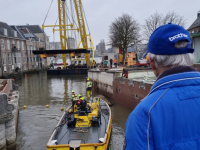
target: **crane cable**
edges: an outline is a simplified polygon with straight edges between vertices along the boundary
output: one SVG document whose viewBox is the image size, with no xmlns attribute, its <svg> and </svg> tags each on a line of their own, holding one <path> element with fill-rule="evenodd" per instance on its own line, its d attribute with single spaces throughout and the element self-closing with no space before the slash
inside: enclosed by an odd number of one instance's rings
<svg viewBox="0 0 200 150">
<path fill-rule="evenodd" d="M 73 26 L 75 24 L 74 17 L 74 10 L 72 6 L 73 4 L 72 5 L 72 0 L 70 0 L 71 12 L 72 20 L 73 22 Z M 77 44 L 76 31 L 75 31 L 71 32 L 71 37 L 74 32 L 75 43 L 76 46 Z"/>
<path fill-rule="evenodd" d="M 87 27 L 89 32 L 89 35 L 91 35 L 89 27 L 85 13 L 84 8 L 82 3 L 81 3 L 84 15 L 86 22 Z M 90 38 L 88 38 L 88 41 L 90 41 L 90 47 L 92 47 L 92 40 L 91 42 Z"/>
<path fill-rule="evenodd" d="M 66 3 L 66 1 L 64 1 L 65 7 L 67 10 L 66 9 L 65 14 L 68 19 L 66 19 L 67 23 L 66 21 L 67 25 L 69 20 L 69 24 L 70 22 L 72 25 L 72 23 L 68 15 L 67 14 L 68 10 L 69 11 L 68 7 Z M 69 41 L 69 30 L 66 31 L 66 37 L 67 35 L 66 39 L 67 37 L 67 43 L 66 47 L 69 49 L 70 44 Z M 68 25 L 66 28 L 68 29 Z"/>
<path fill-rule="evenodd" d="M 52 1 L 49 8 L 45 18 L 43 24 L 43 26 L 47 18 L 49 12 L 52 4 L 53 2 L 53 0 Z"/>
<path fill-rule="evenodd" d="M 55 32 L 53 32 L 53 39 L 54 51 L 55 49 Z M 59 17 L 58 17 L 55 23 L 55 25 L 53 29 L 54 30 L 57 23 Z"/>
<path fill-rule="evenodd" d="M 74 17 L 73 20 L 77 28 L 78 28 L 78 26 L 74 20 Z M 66 6 L 67 10 L 69 11 L 68 7 Z M 66 15 L 68 18 L 70 17 L 66 14 Z M 71 23 L 73 22 L 69 19 L 69 20 Z M 66 3 L 64 4 L 66 5 Z"/>
<path fill-rule="evenodd" d="M 81 3 L 84 15 L 86 22 L 89 33 L 90 36 L 90 32 L 87 20 L 84 9 L 83 4 Z"/>
<path fill-rule="evenodd" d="M 80 28 L 79 27 L 76 22 L 74 18 L 74 16 L 72 19 L 76 26 L 76 28 Z M 80 40 L 80 34 L 77 34 L 79 38 Z M 72 5 L 71 6 L 72 8 Z M 67 7 L 67 9 L 68 9 L 68 8 Z M 67 15 L 67 14 L 66 13 L 66 15 Z M 71 21 L 70 20 L 70 22 L 71 22 Z M 76 39 L 76 36 L 75 37 Z M 76 42 L 77 42 L 77 41 L 76 40 Z"/>
</svg>

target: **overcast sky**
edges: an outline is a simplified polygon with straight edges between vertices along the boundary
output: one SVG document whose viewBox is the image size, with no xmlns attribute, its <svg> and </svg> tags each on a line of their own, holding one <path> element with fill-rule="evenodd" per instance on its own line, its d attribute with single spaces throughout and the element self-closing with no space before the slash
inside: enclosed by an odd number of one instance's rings
<svg viewBox="0 0 200 150">
<path fill-rule="evenodd" d="M 82 1 L 87 19 L 92 37 L 95 45 L 99 43 L 101 39 L 104 39 L 107 44 L 108 40 L 108 33 L 110 24 L 118 17 L 125 13 L 132 15 L 141 25 L 144 24 L 144 20 L 148 18 L 152 14 L 156 12 L 165 14 L 170 11 L 177 12 L 179 15 L 184 16 L 187 22 L 186 27 L 187 28 L 194 22 L 197 17 L 197 13 L 200 9 L 200 0 L 138 0 L 82 0 Z M 23 25 L 27 24 L 34 25 L 42 25 L 48 9 L 52 0 L 0 0 L 0 21 L 8 23 L 10 25 Z M 57 4 L 57 0 L 54 0 L 50 11 L 45 24 L 55 24 L 58 15 Z M 53 41 L 53 36 L 52 29 L 48 28 L 49 29 L 45 28 L 45 31 L 50 38 L 50 41 Z M 59 41 L 59 37 L 57 34 L 55 37 L 56 41 Z"/>
</svg>

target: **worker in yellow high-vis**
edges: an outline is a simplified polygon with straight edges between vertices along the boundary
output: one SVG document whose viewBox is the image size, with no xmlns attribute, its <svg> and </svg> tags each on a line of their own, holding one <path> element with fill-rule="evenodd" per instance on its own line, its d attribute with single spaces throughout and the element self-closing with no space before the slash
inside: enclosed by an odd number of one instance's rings
<svg viewBox="0 0 200 150">
<path fill-rule="evenodd" d="M 89 99 L 92 95 L 92 83 L 88 77 L 87 80 L 87 89 L 86 87 L 87 92 L 87 96 Z"/>
</svg>

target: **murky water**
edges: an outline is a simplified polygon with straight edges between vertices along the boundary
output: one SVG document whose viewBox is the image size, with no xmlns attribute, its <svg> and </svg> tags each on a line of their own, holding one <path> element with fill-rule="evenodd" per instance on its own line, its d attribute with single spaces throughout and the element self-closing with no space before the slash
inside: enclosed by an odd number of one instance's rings
<svg viewBox="0 0 200 150">
<path fill-rule="evenodd" d="M 46 144 L 50 137 L 54 128 L 55 128 L 62 114 L 61 107 L 65 108 L 71 105 L 71 101 L 70 99 L 72 90 L 81 95 L 86 96 L 86 76 L 81 75 L 71 76 L 61 76 L 47 77 L 46 73 L 41 74 L 29 75 L 21 80 L 15 83 L 19 85 L 20 99 L 19 105 L 20 107 L 19 118 L 17 136 L 17 150 L 46 150 Z M 129 114 L 130 114 L 131 110 L 123 107 L 117 104 L 111 107 L 113 124 L 112 125 L 112 134 L 109 147 L 109 150 L 121 150 L 123 146 L 124 138 L 124 131 L 125 123 Z M 27 108 L 24 111 L 23 107 L 25 104 Z M 46 105 L 49 105 L 49 108 L 46 108 Z"/>
</svg>

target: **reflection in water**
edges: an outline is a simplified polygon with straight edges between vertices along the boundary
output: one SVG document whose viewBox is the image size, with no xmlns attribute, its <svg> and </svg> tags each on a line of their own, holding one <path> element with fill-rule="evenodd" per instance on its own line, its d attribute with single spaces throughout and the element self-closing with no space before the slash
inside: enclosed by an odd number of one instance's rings
<svg viewBox="0 0 200 150">
<path fill-rule="evenodd" d="M 28 77 L 16 82 L 19 86 L 20 98 L 19 106 L 20 106 L 19 120 L 18 124 L 17 139 L 17 150 L 46 150 L 46 144 L 51 135 L 53 130 L 56 126 L 63 112 L 59 109 L 62 107 L 66 108 L 72 104 L 70 99 L 71 95 L 71 91 L 74 90 L 76 94 L 80 94 L 86 96 L 86 75 L 70 76 L 56 76 L 50 77 L 45 74 L 28 75 Z M 131 111 L 117 104 L 111 107 L 112 111 L 112 117 L 113 121 L 112 134 L 109 149 L 114 150 L 122 149 L 124 138 L 124 131 L 125 123 L 127 119 L 128 115 Z M 23 110 L 23 105 L 27 106 L 27 110 Z M 44 107 L 48 104 L 49 108 Z"/>
</svg>

